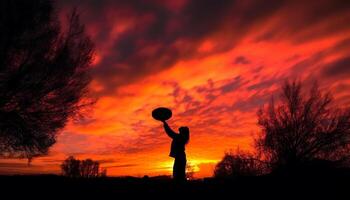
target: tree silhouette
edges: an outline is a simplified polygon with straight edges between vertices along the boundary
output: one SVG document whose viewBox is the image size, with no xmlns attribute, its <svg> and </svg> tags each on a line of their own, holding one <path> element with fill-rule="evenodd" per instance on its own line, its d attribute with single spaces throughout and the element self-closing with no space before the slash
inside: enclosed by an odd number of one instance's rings
<svg viewBox="0 0 350 200">
<path fill-rule="evenodd" d="M 63 173 L 63 175 L 70 177 L 80 177 L 80 160 L 75 159 L 72 155 L 62 162 L 61 168 Z"/>
<path fill-rule="evenodd" d="M 257 148 L 271 165 L 273 171 L 290 172 L 297 169 L 301 169 L 308 165 L 318 163 L 326 163 L 321 161 L 327 161 L 328 164 L 332 163 L 338 165 L 347 161 L 349 157 L 350 131 L 350 114 L 349 110 L 341 110 L 334 107 L 332 103 L 332 98 L 330 93 L 321 93 L 316 83 L 312 88 L 308 94 L 303 93 L 301 83 L 295 81 L 291 83 L 287 81 L 282 88 L 282 92 L 278 105 L 272 99 L 269 105 L 262 108 L 258 111 L 258 123 L 262 128 L 262 132 L 256 141 Z"/>
<path fill-rule="evenodd" d="M 75 159 L 72 155 L 65 160 L 63 162 L 61 166 L 62 172 L 64 176 L 71 177 L 79 177 L 88 178 L 101 177 L 105 177 L 107 173 L 106 169 L 102 169 L 100 173 L 100 165 L 98 161 L 94 161 L 91 159 L 81 160 Z"/>
<path fill-rule="evenodd" d="M 237 149 L 236 153 L 230 152 L 225 153 L 224 157 L 223 158 L 216 166 L 214 170 L 214 176 L 217 178 L 233 178 L 243 176 L 254 176 L 263 174 L 266 170 L 266 164 L 258 159 L 253 156 L 255 155 L 238 150 Z"/>
<path fill-rule="evenodd" d="M 49 147 L 55 143 L 56 134 L 66 123 L 69 117 L 74 115 L 90 102 L 84 102 L 87 92 L 87 86 L 90 81 L 88 67 L 93 57 L 93 45 L 89 38 L 85 35 L 84 26 L 80 24 L 77 12 L 73 11 L 68 18 L 68 22 L 64 32 L 59 22 L 52 1 L 48 0 L 25 1 L 21 0 L 2 0 L 0 4 L 1 13 L 0 18 L 0 145 L 0 155 L 7 157 L 23 157 L 30 158 L 47 153 Z"/>
<path fill-rule="evenodd" d="M 81 161 L 80 165 L 80 169 L 81 177 L 89 178 L 94 177 L 98 177 L 99 175 L 99 163 L 90 159 L 86 159 L 86 160 Z"/>
</svg>

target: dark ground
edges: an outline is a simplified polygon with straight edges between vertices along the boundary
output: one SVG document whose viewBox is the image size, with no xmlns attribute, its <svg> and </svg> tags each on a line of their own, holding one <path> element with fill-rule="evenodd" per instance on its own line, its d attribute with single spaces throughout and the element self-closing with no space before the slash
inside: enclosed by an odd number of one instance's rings
<svg viewBox="0 0 350 200">
<path fill-rule="evenodd" d="M 298 199 L 308 197 L 315 199 L 315 197 L 325 197 L 328 199 L 350 199 L 350 175 L 317 177 L 273 177 L 269 176 L 253 177 L 243 177 L 232 180 L 220 180 L 211 178 L 200 180 L 189 181 L 183 185 L 174 184 L 170 179 L 164 178 L 135 178 L 131 177 L 117 178 L 112 177 L 92 179 L 75 179 L 54 175 L 37 175 L 35 176 L 0 176 L 1 190 L 1 195 L 10 195 L 8 199 L 12 199 L 16 197 L 37 198 L 43 198 L 47 199 L 78 196 L 77 197 L 106 197 L 97 199 L 105 199 L 108 197 L 116 197 L 114 199 L 129 197 L 141 196 L 145 199 L 157 197 L 175 198 L 180 197 L 205 197 L 220 196 L 226 199 L 233 199 L 237 197 L 244 198 L 254 197 L 283 199 L 288 198 Z"/>
</svg>

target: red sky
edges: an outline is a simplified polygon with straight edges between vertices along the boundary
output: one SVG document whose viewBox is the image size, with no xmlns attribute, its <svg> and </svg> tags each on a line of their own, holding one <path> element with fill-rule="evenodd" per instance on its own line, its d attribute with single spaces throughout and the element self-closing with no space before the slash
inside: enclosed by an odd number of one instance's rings
<svg viewBox="0 0 350 200">
<path fill-rule="evenodd" d="M 72 6 L 78 6 L 82 21 L 96 46 L 96 57 L 92 66 L 93 80 L 91 86 L 91 95 L 99 100 L 87 114 L 85 120 L 71 121 L 59 135 L 56 143 L 51 149 L 49 155 L 34 159 L 31 166 L 27 166 L 26 160 L 0 160 L 0 173 L 60 173 L 59 165 L 68 155 L 99 160 L 111 176 L 124 175 L 142 176 L 149 175 L 170 174 L 173 160 L 168 155 L 171 140 L 163 133 L 161 123 L 151 118 L 150 111 L 159 106 L 165 106 L 173 109 L 173 118 L 168 122 L 176 131 L 179 126 L 185 125 L 190 127 L 191 138 L 187 148 L 188 162 L 195 166 L 197 177 L 210 176 L 215 163 L 220 160 L 225 151 L 238 148 L 251 151 L 254 137 L 259 131 L 256 122 L 256 110 L 269 100 L 270 96 L 277 93 L 281 83 L 287 79 L 303 79 L 307 85 L 317 79 L 320 86 L 333 92 L 336 103 L 340 106 L 350 106 L 350 25 L 350 0 L 291 0 L 287 1 L 275 0 L 146 0 L 142 1 L 136 0 L 65 0 L 57 2 L 59 13 L 67 13 Z"/>
</svg>

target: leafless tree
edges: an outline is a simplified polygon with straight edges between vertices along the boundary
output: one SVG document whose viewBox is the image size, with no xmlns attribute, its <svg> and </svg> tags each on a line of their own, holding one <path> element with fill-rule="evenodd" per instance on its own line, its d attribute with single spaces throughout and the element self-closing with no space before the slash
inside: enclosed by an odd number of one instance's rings
<svg viewBox="0 0 350 200">
<path fill-rule="evenodd" d="M 91 40 L 85 35 L 84 26 L 79 23 L 79 16 L 75 10 L 69 15 L 67 25 L 63 30 L 51 0 L 37 0 L 33 1 L 15 0 L 1 0 L 0 5 L 0 106 L 0 156 L 7 157 L 25 157 L 30 159 L 36 156 L 46 154 L 48 150 L 55 142 L 58 131 L 64 127 L 69 117 L 74 116 L 83 108 L 91 103 L 87 97 L 87 87 L 90 81 L 89 70 L 89 65 L 92 61 L 94 50 Z"/>
<path fill-rule="evenodd" d="M 87 178 L 98 177 L 99 175 L 99 162 L 91 160 L 92 159 L 87 159 L 82 161 L 81 160 L 80 167 L 80 171 L 81 177 Z"/>
<path fill-rule="evenodd" d="M 346 162 L 349 158 L 350 130 L 350 114 L 349 110 L 343 110 L 336 108 L 332 103 L 332 97 L 330 93 L 322 93 L 316 83 L 312 88 L 309 93 L 302 92 L 302 83 L 297 81 L 291 82 L 287 82 L 283 85 L 280 99 L 276 104 L 273 98 L 269 104 L 258 111 L 258 123 L 262 129 L 261 135 L 257 138 L 256 143 L 258 149 L 266 160 L 271 164 L 272 170 L 287 169 L 295 169 L 301 167 L 306 164 L 315 163 L 321 160 L 327 161 L 336 165 Z"/>
<path fill-rule="evenodd" d="M 63 162 L 61 166 L 62 171 L 64 176 L 71 177 L 80 177 L 80 160 L 75 159 L 72 155 L 65 160 Z"/>
</svg>

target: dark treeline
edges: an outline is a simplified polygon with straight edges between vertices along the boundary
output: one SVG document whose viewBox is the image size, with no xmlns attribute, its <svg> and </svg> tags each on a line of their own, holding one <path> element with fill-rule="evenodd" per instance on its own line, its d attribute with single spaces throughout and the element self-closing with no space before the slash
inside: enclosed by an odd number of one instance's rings
<svg viewBox="0 0 350 200">
<path fill-rule="evenodd" d="M 75 178 L 91 178 L 102 177 L 106 177 L 107 173 L 106 169 L 100 169 L 100 164 L 98 161 L 94 161 L 91 159 L 80 160 L 75 158 L 72 156 L 70 156 L 62 163 L 61 168 L 64 176 Z"/>
</svg>

